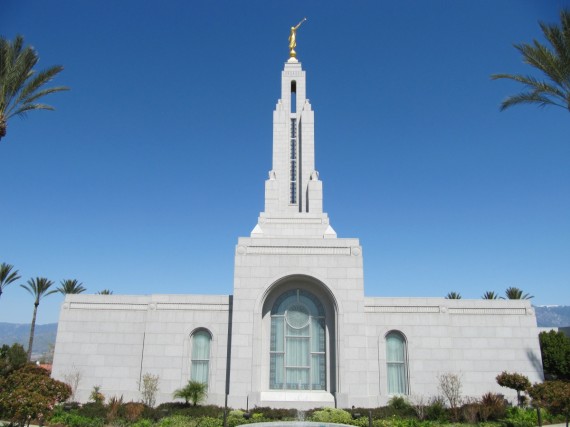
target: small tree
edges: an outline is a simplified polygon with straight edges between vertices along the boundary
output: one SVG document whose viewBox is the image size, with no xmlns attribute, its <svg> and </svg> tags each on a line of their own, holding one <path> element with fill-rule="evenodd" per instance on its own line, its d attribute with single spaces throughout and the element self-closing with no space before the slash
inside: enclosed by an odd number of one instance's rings
<svg viewBox="0 0 570 427">
<path fill-rule="evenodd" d="M 4 344 L 0 349 L 0 377 L 6 377 L 12 372 L 24 366 L 27 362 L 27 356 L 26 352 L 21 344 L 16 343 L 11 346 Z"/>
<path fill-rule="evenodd" d="M 46 370 L 32 364 L 28 364 L 20 369 L 13 372 L 5 378 L 0 378 L 0 412 L 5 417 L 10 418 L 12 422 L 22 426 L 29 424 L 34 418 L 42 423 L 50 414 L 55 404 L 64 402 L 71 394 L 71 388 L 66 384 L 51 378 Z"/>
<path fill-rule="evenodd" d="M 441 393 L 445 398 L 449 406 L 454 421 L 459 421 L 459 411 L 463 400 L 462 397 L 462 383 L 460 374 L 450 373 L 445 373 L 438 376 L 439 383 L 438 387 Z"/>
<path fill-rule="evenodd" d="M 566 427 L 569 427 L 570 413 L 570 383 L 562 381 L 548 381 L 543 383 L 533 385 L 529 390 L 529 393 L 535 403 L 539 406 L 545 407 L 551 412 L 555 414 L 561 414 L 565 416 L 566 423 Z"/>
<path fill-rule="evenodd" d="M 69 399 L 72 401 L 76 401 L 76 394 L 78 387 L 80 381 L 82 377 L 81 371 L 74 366 L 68 371 L 68 372 L 64 374 L 63 378 L 65 383 L 69 385 L 71 389 L 71 394 Z"/>
<path fill-rule="evenodd" d="M 539 337 L 544 373 L 555 379 L 566 380 L 570 379 L 570 338 L 560 331 L 557 332 L 552 330 L 548 332 L 540 332 Z"/>
<path fill-rule="evenodd" d="M 173 397 L 185 399 L 185 403 L 188 404 L 190 400 L 194 406 L 195 406 L 205 400 L 207 396 L 207 384 L 198 381 L 194 381 L 190 380 L 186 386 L 180 389 L 175 390 Z"/>
<path fill-rule="evenodd" d="M 105 400 L 105 396 L 101 392 L 101 387 L 99 386 L 94 386 L 88 400 L 92 400 L 94 403 L 99 404 L 103 404 Z"/>
<path fill-rule="evenodd" d="M 500 374 L 496 377 L 496 381 L 500 386 L 516 390 L 517 392 L 517 402 L 519 407 L 522 407 L 524 399 L 520 392 L 526 391 L 530 388 L 531 384 L 528 378 L 522 374 L 516 373 L 509 373 L 505 371 Z"/>
<path fill-rule="evenodd" d="M 422 421 L 426 419 L 427 411 L 427 407 L 428 399 L 422 395 L 413 394 L 409 396 L 409 403 L 413 408 L 418 418 Z"/>
<path fill-rule="evenodd" d="M 50 288 L 54 283 L 46 278 L 38 277 L 28 280 L 27 285 L 19 285 L 28 291 L 34 298 L 34 310 L 31 325 L 29 342 L 27 356 L 29 362 L 31 360 L 36 319 L 38 307 L 42 298 L 46 297 L 58 291 L 55 290 L 50 290 Z"/>
<path fill-rule="evenodd" d="M 142 377 L 142 380 L 138 383 L 142 398 L 143 403 L 150 407 L 154 407 L 156 400 L 156 396 L 158 392 L 159 388 L 158 386 L 159 382 L 159 375 L 153 375 L 149 373 L 145 373 Z"/>
</svg>

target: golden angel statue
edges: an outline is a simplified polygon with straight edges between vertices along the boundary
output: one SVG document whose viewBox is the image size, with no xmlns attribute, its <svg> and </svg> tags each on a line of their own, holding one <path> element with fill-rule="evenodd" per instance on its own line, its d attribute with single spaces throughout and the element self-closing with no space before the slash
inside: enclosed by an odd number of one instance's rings
<svg viewBox="0 0 570 427">
<path fill-rule="evenodd" d="M 295 27 L 291 27 L 289 39 L 289 43 L 290 55 L 291 59 L 296 57 L 295 46 L 296 48 L 296 32 L 297 30 L 301 25 L 303 23 L 307 20 L 307 18 L 303 18 Z"/>
</svg>

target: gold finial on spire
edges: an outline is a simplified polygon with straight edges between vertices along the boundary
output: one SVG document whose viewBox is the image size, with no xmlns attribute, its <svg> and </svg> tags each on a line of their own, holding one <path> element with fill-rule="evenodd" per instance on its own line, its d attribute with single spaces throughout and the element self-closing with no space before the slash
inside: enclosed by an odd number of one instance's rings
<svg viewBox="0 0 570 427">
<path fill-rule="evenodd" d="M 296 45 L 296 32 L 297 30 L 301 25 L 303 23 L 308 19 L 305 16 L 295 27 L 291 27 L 290 33 L 289 40 L 290 58 L 296 58 L 296 53 L 294 49 L 295 49 Z"/>
</svg>

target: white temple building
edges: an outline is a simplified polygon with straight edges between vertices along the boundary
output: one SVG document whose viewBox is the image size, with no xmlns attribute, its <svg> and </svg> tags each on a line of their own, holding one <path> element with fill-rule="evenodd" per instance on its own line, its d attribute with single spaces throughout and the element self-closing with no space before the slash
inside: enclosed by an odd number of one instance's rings
<svg viewBox="0 0 570 427">
<path fill-rule="evenodd" d="M 106 397 L 123 396 L 125 400 L 140 400 L 139 381 L 146 372 L 160 377 L 157 403 L 173 400 L 172 393 L 192 379 L 208 384 L 208 403 L 240 408 L 256 406 L 290 407 L 302 409 L 326 406 L 348 407 L 378 407 L 395 395 L 415 395 L 429 397 L 438 395 L 438 376 L 449 372 L 461 375 L 464 396 L 479 397 L 490 390 L 514 398 L 514 391 L 498 387 L 494 378 L 502 371 L 523 373 L 534 383 L 543 379 L 536 318 L 527 300 L 457 300 L 438 298 L 389 298 L 364 296 L 363 251 L 357 238 L 339 238 L 323 210 L 323 185 L 315 168 L 314 113 L 306 94 L 306 73 L 294 56 L 287 61 L 282 72 L 281 95 L 273 114 L 273 165 L 265 184 L 265 207 L 249 237 L 239 237 L 236 247 L 233 295 L 68 295 L 61 308 L 52 375 L 61 381 L 69 372 L 78 371 L 81 375 L 76 397 L 85 403 L 96 385 Z"/>
</svg>

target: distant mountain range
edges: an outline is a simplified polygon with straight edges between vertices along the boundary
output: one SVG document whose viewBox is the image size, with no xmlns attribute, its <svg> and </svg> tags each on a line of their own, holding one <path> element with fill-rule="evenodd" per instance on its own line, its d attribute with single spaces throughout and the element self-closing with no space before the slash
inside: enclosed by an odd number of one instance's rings
<svg viewBox="0 0 570 427">
<path fill-rule="evenodd" d="M 570 306 L 534 306 L 538 327 L 566 327 L 570 326 Z M 0 323 L 0 345 L 6 344 L 21 343 L 27 350 L 30 330 L 30 324 Z M 34 343 L 33 354 L 39 356 L 48 352 L 51 345 L 55 343 L 57 328 L 57 322 L 52 324 L 36 325 Z"/>
<path fill-rule="evenodd" d="M 30 324 L 26 324 L 4 323 L 0 322 L 0 346 L 4 344 L 13 345 L 11 344 L 17 343 L 22 344 L 25 350 L 27 350 L 28 346 L 30 330 Z M 50 345 L 54 345 L 57 332 L 57 323 L 40 325 L 36 324 L 33 345 L 33 355 L 41 356 L 49 351 Z"/>
<path fill-rule="evenodd" d="M 536 313 L 537 321 L 537 325 L 540 327 L 570 327 L 570 306 L 535 306 L 534 308 Z"/>
</svg>

